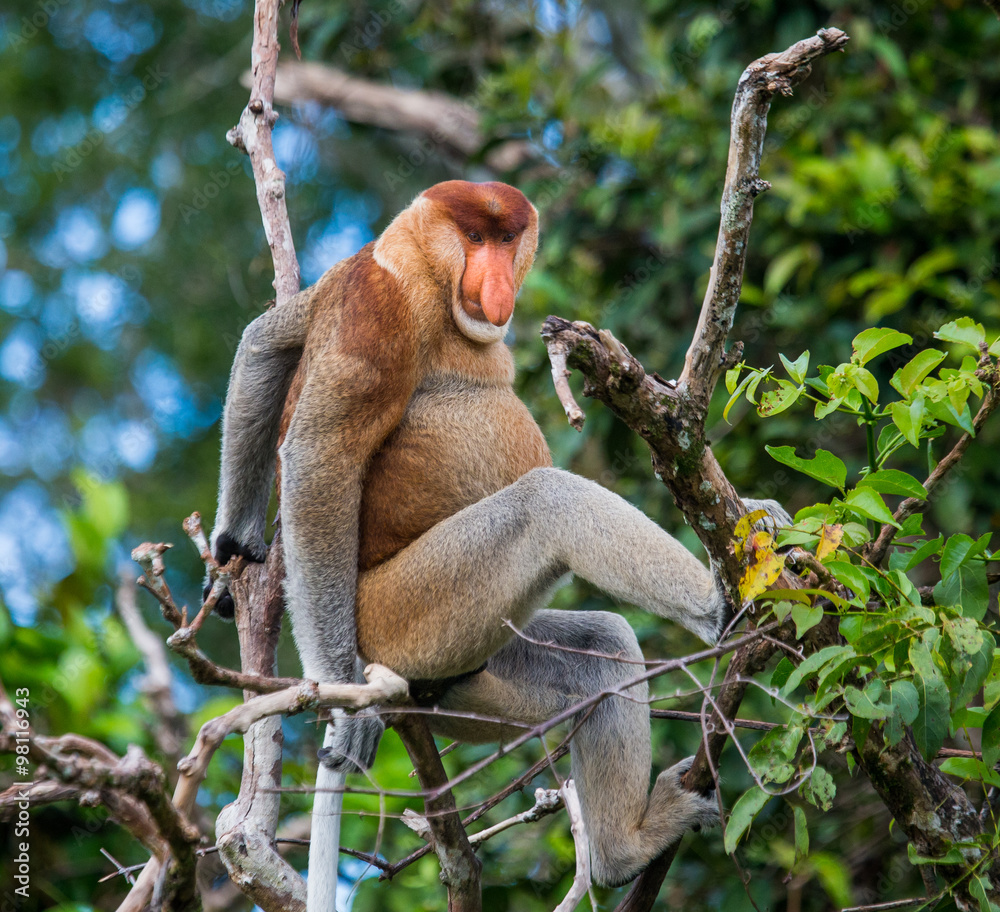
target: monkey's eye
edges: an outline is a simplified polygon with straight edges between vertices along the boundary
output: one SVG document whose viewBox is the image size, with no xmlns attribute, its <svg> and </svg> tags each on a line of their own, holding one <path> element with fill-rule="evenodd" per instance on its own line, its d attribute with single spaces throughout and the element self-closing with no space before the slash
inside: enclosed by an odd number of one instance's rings
<svg viewBox="0 0 1000 912">
<path fill-rule="evenodd" d="M 503 238 L 503 243 L 508 243 L 514 240 L 516 236 L 515 233 L 511 232 L 506 234 Z"/>
<path fill-rule="evenodd" d="M 479 233 L 473 231 L 467 234 L 467 238 L 472 242 L 478 244 L 483 243 L 483 239 Z"/>
</svg>

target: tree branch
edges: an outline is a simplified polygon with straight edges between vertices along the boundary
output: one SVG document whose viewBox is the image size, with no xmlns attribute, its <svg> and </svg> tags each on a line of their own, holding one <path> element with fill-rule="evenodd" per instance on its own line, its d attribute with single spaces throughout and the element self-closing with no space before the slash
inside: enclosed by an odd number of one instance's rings
<svg viewBox="0 0 1000 912">
<path fill-rule="evenodd" d="M 793 88 L 810 74 L 812 61 L 844 47 L 849 37 L 838 28 L 821 29 L 816 36 L 798 42 L 780 54 L 768 54 L 749 65 L 740 78 L 731 114 L 732 127 L 725 185 L 722 196 L 720 227 L 714 260 L 699 320 L 678 384 L 705 414 L 721 368 L 725 342 L 732 325 L 740 295 L 754 200 L 758 194 L 770 188 L 770 184 L 758 178 L 766 128 L 766 119 L 774 93 L 790 96 Z"/>
<path fill-rule="evenodd" d="M 542 333 L 551 354 L 585 375 L 584 394 L 601 400 L 646 441 L 652 451 L 653 467 L 704 544 L 731 597 L 738 602 L 740 566 L 731 544 L 736 521 L 746 511 L 739 496 L 724 474 L 706 441 L 705 417 L 718 378 L 726 363 L 725 346 L 740 295 L 755 196 L 770 186 L 758 177 L 770 102 L 776 92 L 786 94 L 810 72 L 810 62 L 845 45 L 848 37 L 839 29 L 826 29 L 778 54 L 767 55 L 748 66 L 740 80 L 733 105 L 730 148 L 715 257 L 697 327 L 679 380 L 670 383 L 648 375 L 640 363 L 608 332 L 549 316 Z M 734 718 L 747 686 L 743 680 L 758 670 L 777 647 L 767 642 L 748 644 L 732 659 L 716 706 L 729 719 Z M 651 908 L 676 850 L 675 845 L 645 870 L 618 909 L 634 912 Z M 727 731 L 717 718 L 684 782 L 688 788 L 705 789 L 710 785 L 710 765 L 716 765 Z M 575 404 L 566 386 L 559 394 L 568 415 Z M 790 587 L 802 584 L 785 574 L 776 585 Z M 794 631 L 785 627 L 782 638 L 794 636 Z"/>
<path fill-rule="evenodd" d="M 272 129 L 279 116 L 273 109 L 278 54 L 280 46 L 278 39 L 278 16 L 281 0 L 255 0 L 250 97 L 238 124 L 227 133 L 227 141 L 250 157 L 260 211 L 275 270 L 274 286 L 278 306 L 299 291 L 300 275 L 287 210 L 285 192 L 285 175 L 277 165 L 272 144 Z"/>
<path fill-rule="evenodd" d="M 482 130 L 482 119 L 477 108 L 440 92 L 390 86 L 352 76 L 334 67 L 316 62 L 285 61 L 278 66 L 274 99 L 289 104 L 310 100 L 336 108 L 347 120 L 395 131 L 413 132 L 425 137 L 444 151 L 464 159 L 476 157 L 492 140 Z M 533 146 L 524 140 L 506 140 L 490 148 L 485 155 L 486 165 L 499 172 L 511 171 L 539 157 Z"/>
<path fill-rule="evenodd" d="M 400 737 L 417 771 L 422 787 L 429 793 L 425 799 L 426 819 L 441 868 L 441 879 L 448 887 L 448 912 L 482 912 L 481 879 L 481 863 L 475 855 L 457 810 L 453 794 L 447 785 L 448 779 L 426 720 L 418 715 L 400 714 L 394 724 L 394 729 Z"/>
</svg>

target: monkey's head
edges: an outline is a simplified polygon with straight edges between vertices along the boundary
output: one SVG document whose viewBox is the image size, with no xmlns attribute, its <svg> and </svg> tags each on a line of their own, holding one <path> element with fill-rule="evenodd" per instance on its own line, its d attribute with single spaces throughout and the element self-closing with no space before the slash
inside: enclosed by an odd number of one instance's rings
<svg viewBox="0 0 1000 912">
<path fill-rule="evenodd" d="M 455 180 L 440 183 L 423 192 L 413 204 L 419 227 L 419 240 L 442 288 L 448 289 L 452 316 L 459 331 L 474 342 L 487 343 L 502 341 L 512 314 L 516 295 L 533 261 L 538 239 L 537 211 L 518 189 L 499 182 L 476 183 Z"/>
</svg>

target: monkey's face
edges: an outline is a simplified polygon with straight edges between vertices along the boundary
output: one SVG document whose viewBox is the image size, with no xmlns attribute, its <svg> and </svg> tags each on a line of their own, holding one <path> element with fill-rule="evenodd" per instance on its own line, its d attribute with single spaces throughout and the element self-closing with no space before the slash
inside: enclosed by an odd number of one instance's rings
<svg viewBox="0 0 1000 912">
<path fill-rule="evenodd" d="M 485 344 L 503 340 L 512 315 L 516 294 L 532 262 L 537 242 L 537 213 L 521 192 L 505 184 L 494 182 L 479 184 L 462 181 L 450 181 L 435 185 L 422 195 L 440 206 L 452 237 L 451 277 L 453 287 L 452 316 L 459 330 L 471 340 Z"/>
</svg>

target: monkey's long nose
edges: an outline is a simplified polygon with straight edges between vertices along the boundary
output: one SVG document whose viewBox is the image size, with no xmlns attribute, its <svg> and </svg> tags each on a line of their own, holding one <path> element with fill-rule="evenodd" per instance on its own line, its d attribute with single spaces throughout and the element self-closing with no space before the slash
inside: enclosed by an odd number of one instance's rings
<svg viewBox="0 0 1000 912">
<path fill-rule="evenodd" d="M 510 318 L 514 307 L 514 295 L 512 283 L 505 283 L 488 276 L 484 283 L 481 294 L 481 306 L 486 317 L 492 324 L 499 327 L 505 325 Z"/>
<path fill-rule="evenodd" d="M 487 271 L 484 277 L 480 292 L 480 304 L 487 319 L 494 325 L 499 327 L 505 325 L 510 318 L 514 307 L 514 293 L 513 270 L 512 265 L 508 267 L 504 266 L 495 266 Z"/>
</svg>

